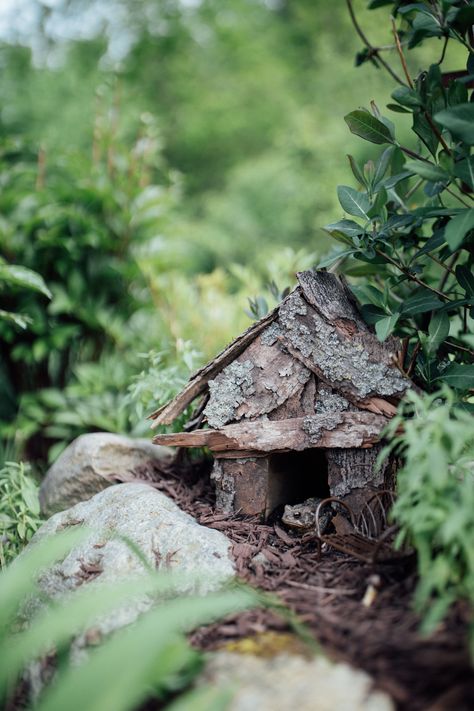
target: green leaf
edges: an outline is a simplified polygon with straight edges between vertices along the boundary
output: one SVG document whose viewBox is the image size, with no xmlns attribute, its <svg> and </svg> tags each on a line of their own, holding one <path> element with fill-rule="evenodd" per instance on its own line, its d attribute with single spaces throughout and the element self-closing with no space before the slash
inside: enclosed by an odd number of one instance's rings
<svg viewBox="0 0 474 711">
<path fill-rule="evenodd" d="M 424 254 L 429 253 L 436 250 L 445 243 L 444 229 L 439 229 L 429 238 L 420 250 L 416 253 L 415 257 L 418 257 Z"/>
<path fill-rule="evenodd" d="M 376 334 L 378 339 L 383 342 L 390 336 L 394 329 L 398 320 L 400 315 L 399 312 L 378 320 L 375 324 L 375 328 Z"/>
<path fill-rule="evenodd" d="M 455 164 L 453 172 L 455 176 L 461 179 L 465 183 L 474 191 L 474 156 L 471 156 Z"/>
<path fill-rule="evenodd" d="M 469 145 L 474 145 L 474 103 L 465 103 L 444 110 L 437 113 L 434 117 L 435 120 L 450 131 L 453 137 L 460 140 Z"/>
<path fill-rule="evenodd" d="M 445 239 L 452 251 L 456 250 L 462 243 L 466 234 L 474 228 L 474 208 L 470 208 L 462 211 L 450 220 L 445 229 Z"/>
<path fill-rule="evenodd" d="M 464 289 L 467 297 L 474 296 L 474 275 L 472 271 L 468 266 L 464 265 L 458 265 L 456 268 L 456 277 L 460 286 Z"/>
<path fill-rule="evenodd" d="M 346 258 L 355 253 L 352 248 L 351 250 L 346 250 L 328 255 L 328 256 L 318 263 L 317 268 L 320 269 L 326 268 L 330 266 L 339 260 Z"/>
<path fill-rule="evenodd" d="M 360 169 L 352 155 L 347 155 L 352 172 L 357 182 L 367 188 L 367 182 L 363 173 L 361 169 Z"/>
<path fill-rule="evenodd" d="M 230 688 L 224 688 L 205 686 L 200 687 L 180 696 L 177 700 L 166 706 L 166 711 L 225 711 L 229 708 L 231 700 L 236 690 Z"/>
<path fill-rule="evenodd" d="M 0 264 L 0 281 L 4 281 L 11 284 L 36 291 L 42 293 L 49 298 L 52 298 L 52 294 L 46 285 L 42 277 L 34 271 L 25 267 L 18 265 L 4 264 Z"/>
<path fill-rule="evenodd" d="M 367 324 L 372 325 L 376 324 L 377 322 L 386 317 L 385 311 L 381 308 L 373 304 L 369 303 L 370 304 L 365 304 L 360 307 L 361 312 L 364 320 Z"/>
<path fill-rule="evenodd" d="M 381 187 L 376 196 L 376 198 L 368 214 L 372 218 L 385 213 L 383 213 L 383 209 L 387 203 L 388 197 L 386 189 L 383 187 Z"/>
<path fill-rule="evenodd" d="M 429 311 L 436 310 L 442 307 L 443 303 L 437 296 L 427 289 L 421 288 L 416 290 L 413 294 L 404 301 L 401 307 L 401 311 L 404 316 L 415 315 Z"/>
<path fill-rule="evenodd" d="M 364 218 L 365 220 L 369 220 L 368 212 L 369 212 L 371 206 L 370 201 L 367 195 L 347 186 L 342 185 L 337 188 L 338 199 L 344 211 L 354 216 Z"/>
<path fill-rule="evenodd" d="M 351 132 L 368 141 L 377 144 L 393 143 L 394 141 L 388 127 L 379 120 L 364 110 L 356 110 L 346 115 L 344 118 Z"/>
<path fill-rule="evenodd" d="M 363 228 L 357 223 L 351 220 L 342 220 L 335 223 L 328 224 L 323 229 L 333 236 L 335 232 L 340 233 L 346 236 L 351 238 L 356 237 L 360 235 L 364 232 Z"/>
<path fill-rule="evenodd" d="M 374 176 L 373 179 L 374 188 L 378 187 L 377 186 L 384 177 L 386 173 L 388 168 L 394 152 L 394 146 L 390 146 L 385 149 L 379 158 L 376 163 Z"/>
<path fill-rule="evenodd" d="M 167 679 L 176 675 L 190 660 L 191 650 L 180 634 L 230 613 L 245 609 L 256 602 L 256 597 L 236 591 L 205 596 L 201 598 L 193 597 L 172 600 L 147 613 L 135 622 L 133 626 L 118 632 L 95 650 L 78 666 L 70 665 L 56 681 L 44 694 L 38 706 L 38 711 L 84 711 L 101 711 L 108 709 L 123 711 L 139 706 L 149 692 L 150 686 L 159 687 L 164 685 Z M 104 683 L 104 679 L 108 678 L 111 669 L 120 669 L 120 673 L 115 675 L 113 684 Z"/>
<path fill-rule="evenodd" d="M 453 363 L 447 367 L 445 371 L 435 379 L 440 380 L 457 389 L 465 390 L 474 388 L 474 364 L 463 364 Z"/>
<path fill-rule="evenodd" d="M 410 160 L 405 163 L 406 169 L 420 176 L 425 180 L 436 182 L 445 181 L 449 180 L 449 175 L 439 166 L 426 162 L 414 160 Z"/>
<path fill-rule="evenodd" d="M 419 137 L 431 153 L 435 158 L 438 144 L 438 139 L 432 130 L 431 126 L 421 113 L 415 113 L 413 116 L 413 121 L 412 126 L 413 130 Z"/>
<path fill-rule="evenodd" d="M 428 338 L 426 342 L 426 349 L 429 355 L 436 353 L 439 347 L 449 335 L 450 325 L 450 319 L 446 312 L 436 312 L 431 319 L 428 330 Z"/>
<path fill-rule="evenodd" d="M 393 99 L 403 106 L 411 108 L 418 108 L 422 106 L 422 100 L 418 93 L 414 90 L 407 87 L 399 87 L 393 91 L 391 95 Z"/>
<path fill-rule="evenodd" d="M 30 317 L 10 312 L 0 309 L 0 320 L 10 322 L 23 329 L 27 328 L 32 321 Z"/>
<path fill-rule="evenodd" d="M 392 111 L 397 113 L 406 114 L 411 113 L 409 110 L 397 104 L 390 103 L 386 105 L 386 108 Z"/>
</svg>

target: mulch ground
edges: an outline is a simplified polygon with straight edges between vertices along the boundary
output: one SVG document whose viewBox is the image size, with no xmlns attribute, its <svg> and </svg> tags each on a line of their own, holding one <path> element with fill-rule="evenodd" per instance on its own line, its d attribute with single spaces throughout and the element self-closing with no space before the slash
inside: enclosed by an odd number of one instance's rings
<svg viewBox="0 0 474 711">
<path fill-rule="evenodd" d="M 139 472 L 145 478 L 154 478 L 153 485 L 174 499 L 181 508 L 191 514 L 202 524 L 221 531 L 232 541 L 239 576 L 250 584 L 276 596 L 294 612 L 330 657 L 345 661 L 370 673 L 379 688 L 389 693 L 401 711 L 472 711 L 474 707 L 474 670 L 470 663 L 467 643 L 468 609 L 460 604 L 428 639 L 419 633 L 420 619 L 412 610 L 412 596 L 417 583 L 414 567 L 381 565 L 376 569 L 330 549 L 323 550 L 320 560 L 313 534 L 303 536 L 285 530 L 275 515 L 273 521 L 263 524 L 254 518 L 224 515 L 215 512 L 213 491 L 207 472 L 198 466 L 190 467 L 183 464 L 166 473 Z M 269 631 L 289 630 L 289 621 L 270 609 L 257 609 L 229 617 L 223 621 L 197 630 L 192 637 L 192 644 L 204 650 L 214 649 L 232 641 Z M 362 603 L 370 579 L 375 573 L 381 580 L 374 602 L 368 607 Z M 251 560 L 262 551 L 270 564 L 256 566 Z"/>
</svg>

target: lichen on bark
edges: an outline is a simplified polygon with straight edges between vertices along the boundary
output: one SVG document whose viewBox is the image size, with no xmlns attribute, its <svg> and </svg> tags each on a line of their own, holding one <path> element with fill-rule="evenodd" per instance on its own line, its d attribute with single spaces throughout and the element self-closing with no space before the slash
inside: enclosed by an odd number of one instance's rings
<svg viewBox="0 0 474 711">
<path fill-rule="evenodd" d="M 319 415 L 318 417 L 310 416 L 305 417 L 303 422 L 302 429 L 309 437 L 311 444 L 317 444 L 321 437 L 324 431 L 336 429 L 335 428 L 344 421 L 341 412 L 329 412 L 324 416 Z"/>
<path fill-rule="evenodd" d="M 221 427 L 232 420 L 239 405 L 244 402 L 246 398 L 253 394 L 255 390 L 252 372 L 254 365 L 249 359 L 242 362 L 236 361 L 225 368 L 217 378 L 209 381 L 210 399 L 204 411 L 210 426 L 217 429 Z"/>
</svg>

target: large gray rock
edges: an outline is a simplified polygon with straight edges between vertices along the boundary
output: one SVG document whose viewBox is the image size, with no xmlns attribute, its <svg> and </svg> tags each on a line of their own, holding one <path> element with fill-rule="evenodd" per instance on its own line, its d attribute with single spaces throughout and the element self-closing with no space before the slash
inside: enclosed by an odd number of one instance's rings
<svg viewBox="0 0 474 711">
<path fill-rule="evenodd" d="M 356 670 L 344 663 L 332 663 L 322 655 L 310 660 L 301 657 L 283 654 L 270 659 L 265 659 L 250 655 L 237 654 L 228 652 L 218 652 L 209 660 L 204 676 L 201 680 L 224 688 L 233 689 L 235 693 L 228 707 L 228 711 L 287 711 L 292 708 L 301 711 L 395 711 L 395 705 L 385 693 L 374 690 L 372 680 L 366 673 Z"/>
<path fill-rule="evenodd" d="M 65 449 L 48 471 L 41 485 L 39 494 L 42 513 L 48 515 L 65 509 L 81 501 L 87 500 L 92 496 L 113 484 L 119 479 L 132 476 L 139 468 L 158 469 L 169 464 L 173 456 L 172 450 L 152 444 L 148 439 L 134 439 L 119 435 L 104 432 L 81 435 Z"/>
<path fill-rule="evenodd" d="M 138 548 L 151 567 L 176 572 L 171 585 L 163 594 L 166 599 L 185 594 L 203 595 L 217 590 L 233 578 L 236 573 L 230 557 L 231 543 L 221 532 L 199 525 L 193 517 L 184 512 L 168 497 L 145 483 L 126 483 L 109 487 L 91 498 L 53 516 L 39 529 L 25 550 L 29 550 L 39 542 L 67 529 L 83 525 L 90 531 L 82 541 L 74 546 L 65 558 L 42 573 L 37 582 L 42 595 L 31 598 L 22 613 L 29 619 L 42 609 L 44 597 L 59 600 L 83 586 L 101 588 L 125 581 L 140 579 L 148 574 L 148 570 L 133 548 Z M 110 610 L 95 620 L 73 640 L 69 657 L 74 664 L 81 661 L 91 644 L 97 644 L 104 636 L 135 621 L 140 615 L 159 603 L 159 597 L 140 593 L 112 606 Z M 47 666 L 40 660 L 29 666 L 26 678 L 34 698 L 48 681 Z"/>
<path fill-rule="evenodd" d="M 89 499 L 54 515 L 37 531 L 29 546 L 58 532 L 82 525 L 92 530 L 85 540 L 74 547 L 65 558 L 40 576 L 41 591 L 54 598 L 83 585 L 88 578 L 87 571 L 93 571 L 93 582 L 113 582 L 146 574 L 146 569 L 131 546 L 137 547 L 152 567 L 184 574 L 176 582 L 175 594 L 205 594 L 217 589 L 234 576 L 235 572 L 230 556 L 231 542 L 219 531 L 202 526 L 191 516 L 180 509 L 169 497 L 145 483 L 126 483 L 110 487 Z M 123 539 L 130 541 L 131 547 Z"/>
</svg>

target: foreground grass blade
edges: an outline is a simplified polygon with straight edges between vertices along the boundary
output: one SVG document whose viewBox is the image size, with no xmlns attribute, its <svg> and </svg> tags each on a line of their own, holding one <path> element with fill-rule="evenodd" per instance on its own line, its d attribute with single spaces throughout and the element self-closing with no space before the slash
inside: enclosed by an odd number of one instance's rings
<svg viewBox="0 0 474 711">
<path fill-rule="evenodd" d="M 181 647 L 177 637 L 180 633 L 228 614 L 250 607 L 256 603 L 256 597 L 248 591 L 238 590 L 233 592 L 210 595 L 204 598 L 183 598 L 164 604 L 141 617 L 134 625 L 117 633 L 96 650 L 90 653 L 89 659 L 78 667 L 69 667 L 45 694 L 37 711 L 84 711 L 102 711 L 109 709 L 115 711 L 128 711 L 146 698 L 151 688 L 166 684 L 170 674 L 179 672 L 190 659 L 189 647 Z M 118 670 L 110 681 L 110 669 Z"/>
</svg>

